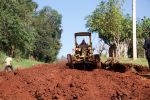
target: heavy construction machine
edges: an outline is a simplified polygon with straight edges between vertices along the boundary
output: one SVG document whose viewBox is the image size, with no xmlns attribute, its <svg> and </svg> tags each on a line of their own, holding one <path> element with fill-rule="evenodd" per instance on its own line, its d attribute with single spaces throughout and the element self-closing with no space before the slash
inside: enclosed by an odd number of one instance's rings
<svg viewBox="0 0 150 100">
<path fill-rule="evenodd" d="M 94 50 L 92 46 L 91 35 L 91 33 L 87 32 L 79 32 L 74 34 L 75 38 L 75 46 L 73 50 L 73 54 L 67 54 L 67 60 L 68 60 L 67 64 L 69 67 L 70 68 L 78 68 L 76 67 L 80 68 L 78 67 L 85 69 L 93 68 L 91 69 L 99 68 L 101 67 L 101 63 L 99 54 L 93 54 Z M 82 43 L 80 44 L 77 43 L 77 37 L 88 37 L 89 40 L 87 44 L 84 39 L 83 41 L 82 39 Z"/>
</svg>

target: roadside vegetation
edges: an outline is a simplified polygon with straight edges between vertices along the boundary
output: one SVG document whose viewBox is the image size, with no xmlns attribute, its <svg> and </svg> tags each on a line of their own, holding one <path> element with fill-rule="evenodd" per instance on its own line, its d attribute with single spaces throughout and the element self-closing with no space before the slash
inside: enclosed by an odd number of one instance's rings
<svg viewBox="0 0 150 100">
<path fill-rule="evenodd" d="M 52 62 L 56 60 L 56 57 L 58 53 L 61 46 L 60 40 L 62 31 L 61 24 L 61 20 L 62 16 L 55 10 L 50 7 L 43 7 L 42 9 L 38 10 L 37 11 L 38 5 L 38 4 L 32 0 L 1 0 L 0 3 L 0 51 L 7 55 L 12 55 L 14 59 L 19 57 L 23 59 L 28 59 L 32 57 L 37 61 L 44 61 L 44 57 L 48 57 L 48 62 Z M 3 58 L 2 55 L 1 58 Z"/>
<path fill-rule="evenodd" d="M 148 66 L 148 62 L 147 62 L 146 58 L 139 58 L 136 60 L 131 59 L 133 58 L 119 58 L 118 60 L 122 63 L 129 63 L 141 65 L 146 66 Z"/>
<path fill-rule="evenodd" d="M 114 58 L 121 63 L 129 63 L 139 65 L 148 66 L 148 62 L 147 62 L 146 58 L 138 58 L 135 60 L 134 60 L 131 58 L 125 58 L 121 57 L 123 58 Z M 101 58 L 102 63 L 103 62 L 104 62 L 109 58 L 102 56 Z"/>
<path fill-rule="evenodd" d="M 22 58 L 18 57 L 20 58 L 13 58 L 13 63 L 12 63 L 14 68 L 16 69 L 29 68 L 33 66 L 34 65 L 38 64 L 42 64 L 43 62 L 38 61 L 30 59 L 26 59 Z M 4 64 L 4 63 L 6 56 L 4 53 L 0 52 L 0 70 L 3 70 L 5 65 Z"/>
<path fill-rule="evenodd" d="M 109 51 L 109 56 L 113 57 L 117 57 L 132 58 L 132 18 L 130 14 L 124 14 L 123 11 L 122 7 L 125 1 L 126 0 L 109 0 L 107 1 L 101 1 L 97 6 L 93 12 L 88 16 L 86 18 L 87 21 L 86 26 L 90 32 L 98 33 L 99 34 L 99 38 L 104 41 L 104 43 L 110 46 Z M 146 37 L 147 39 L 147 33 L 149 33 L 150 31 L 150 18 L 146 17 L 142 17 L 144 18 L 137 18 L 137 53 L 138 58 L 144 58 L 145 55 L 143 47 L 144 41 Z M 101 43 L 100 46 L 102 45 Z M 101 51 L 103 50 L 98 50 Z M 104 49 L 103 47 L 102 49 Z"/>
<path fill-rule="evenodd" d="M 45 58 L 47 58 L 47 62 L 52 62 L 56 61 L 58 53 L 61 47 L 61 43 L 60 41 L 62 30 L 61 21 L 62 23 L 62 15 L 54 9 L 50 7 L 44 7 L 37 11 L 38 4 L 32 0 L 1 0 L 0 3 L 0 61 L 1 67 L 6 55 L 12 55 L 14 59 L 14 63 L 16 68 L 19 66 L 25 67 L 40 63 L 45 61 Z M 146 17 L 141 18 L 137 18 L 137 51 L 138 59 L 133 61 L 132 59 L 132 19 L 130 14 L 124 14 L 122 7 L 125 1 L 126 0 L 109 0 L 107 1 L 100 1 L 96 8 L 91 14 L 86 17 L 86 22 L 87 20 L 86 26 L 90 32 L 97 33 L 99 34 L 99 38 L 105 42 L 103 43 L 109 45 L 109 56 L 112 57 L 122 58 L 118 61 L 126 63 L 134 63 L 138 64 L 147 65 L 147 61 L 144 58 L 144 51 L 143 47 L 144 39 L 147 38 L 147 33 L 150 32 L 150 18 Z M 99 49 L 105 49 L 105 47 L 103 47 Z M 104 44 L 99 44 L 100 47 Z M 35 60 L 30 60 L 31 57 Z M 105 50 L 98 50 L 101 51 Z"/>
</svg>

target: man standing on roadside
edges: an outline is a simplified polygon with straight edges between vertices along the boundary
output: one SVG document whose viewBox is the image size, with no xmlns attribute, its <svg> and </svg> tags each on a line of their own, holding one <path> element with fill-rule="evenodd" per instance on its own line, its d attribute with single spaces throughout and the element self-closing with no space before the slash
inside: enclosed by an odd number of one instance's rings
<svg viewBox="0 0 150 100">
<path fill-rule="evenodd" d="M 149 35 L 147 39 L 145 39 L 145 42 L 143 48 L 145 49 L 145 53 L 147 61 L 148 61 L 149 67 L 148 69 L 150 70 L 150 32 L 147 34 Z"/>
<path fill-rule="evenodd" d="M 8 56 L 5 60 L 5 69 L 4 69 L 6 72 L 9 71 L 9 67 L 13 73 L 14 71 L 12 64 L 12 56 Z"/>
</svg>

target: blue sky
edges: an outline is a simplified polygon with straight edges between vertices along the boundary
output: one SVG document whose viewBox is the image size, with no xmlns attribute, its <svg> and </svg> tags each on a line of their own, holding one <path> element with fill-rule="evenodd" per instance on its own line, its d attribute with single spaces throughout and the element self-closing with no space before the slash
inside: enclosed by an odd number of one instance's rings
<svg viewBox="0 0 150 100">
<path fill-rule="evenodd" d="M 66 56 L 68 53 L 72 53 L 72 49 L 74 48 L 74 33 L 77 32 L 87 31 L 87 29 L 85 26 L 86 22 L 85 17 L 91 14 L 94 10 L 98 4 L 101 0 L 32 0 L 38 3 L 39 7 L 38 9 L 40 9 L 45 6 L 49 6 L 56 10 L 63 16 L 62 19 L 62 26 L 63 30 L 61 39 L 62 47 L 59 53 L 58 57 L 61 57 L 62 55 Z M 136 2 L 137 8 L 137 18 L 143 18 L 143 16 L 145 16 L 150 17 L 150 13 L 148 13 L 150 9 L 150 0 L 137 0 L 137 4 Z M 131 16 L 132 12 L 132 0 L 126 0 L 125 5 L 124 3 L 123 9 L 124 13 L 129 13 Z M 97 34 L 93 34 L 92 37 L 93 43 L 93 45 L 95 48 L 98 42 L 98 38 Z M 105 1 L 107 0 L 103 0 Z"/>
</svg>

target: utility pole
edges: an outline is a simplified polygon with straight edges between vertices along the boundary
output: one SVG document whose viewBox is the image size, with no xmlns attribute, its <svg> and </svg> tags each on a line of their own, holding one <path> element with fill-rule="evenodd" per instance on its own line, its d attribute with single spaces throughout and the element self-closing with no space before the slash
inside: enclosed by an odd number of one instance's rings
<svg viewBox="0 0 150 100">
<path fill-rule="evenodd" d="M 136 32 L 136 0 L 132 0 L 132 21 L 133 27 L 132 25 L 133 29 L 133 58 L 134 60 L 137 59 L 137 45 Z"/>
</svg>

